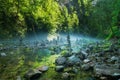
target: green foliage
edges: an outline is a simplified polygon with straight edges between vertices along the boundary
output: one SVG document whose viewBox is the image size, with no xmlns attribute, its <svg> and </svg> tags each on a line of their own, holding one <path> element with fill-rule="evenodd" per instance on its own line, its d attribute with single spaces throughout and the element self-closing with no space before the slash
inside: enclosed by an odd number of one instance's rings
<svg viewBox="0 0 120 80">
<path fill-rule="evenodd" d="M 6 38 L 20 35 L 23 36 L 25 35 L 23 34 L 25 31 L 26 30 L 23 16 L 18 12 L 17 2 L 15 1 L 14 3 L 14 0 L 8 0 L 10 1 L 7 0 L 3 0 L 5 1 L 1 1 L 0 4 L 0 31 L 1 29 L 0 33 L 0 37 L 3 38 L 5 37 Z"/>
<path fill-rule="evenodd" d="M 72 26 L 79 24 L 78 23 L 78 21 L 76 13 L 74 12 L 71 14 L 69 14 L 66 7 L 64 5 L 65 13 L 61 10 L 62 8 L 59 4 L 59 3 L 53 0 L 43 0 L 45 1 L 39 0 L 34 0 L 36 1 L 30 0 L 22 0 L 24 1 L 18 0 L 19 1 L 11 0 L 8 1 L 6 0 L 0 2 L 1 5 L 0 6 L 1 7 L 0 12 L 1 16 L 0 17 L 0 21 L 1 27 L 0 25 L 1 32 L 0 37 L 2 38 L 4 36 L 6 37 L 11 36 L 9 37 L 17 36 L 21 36 L 23 37 L 26 32 L 29 33 L 34 32 L 45 31 L 51 33 L 55 33 L 56 31 L 60 31 L 64 30 L 63 25 L 66 24 L 66 20 L 64 16 L 65 15 L 67 19 L 68 25 L 66 26 L 70 26 L 72 30 Z"/>
<path fill-rule="evenodd" d="M 2 0 L 4 1 L 0 1 L 0 38 L 9 38 L 18 36 L 23 37 L 27 34 L 35 34 L 41 31 L 51 33 L 49 34 L 54 34 L 57 32 L 65 32 L 69 31 L 74 32 L 79 32 L 85 34 L 89 34 L 93 36 L 101 37 L 106 38 L 111 38 L 114 36 L 118 36 L 118 35 L 120 32 L 118 28 L 120 25 L 120 0 L 94 0 L 95 4 L 93 6 L 93 0 L 69 0 L 71 1 L 63 0 L 61 1 L 51 0 L 8 0 Z"/>
<path fill-rule="evenodd" d="M 45 0 L 43 1 L 48 3 L 44 4 L 40 5 L 42 6 L 36 6 L 36 10 L 37 11 L 33 12 L 33 15 L 37 22 L 38 28 L 39 26 L 42 30 L 45 26 L 48 31 L 49 32 L 56 32 L 56 30 L 60 27 L 57 27 L 61 24 L 61 20 L 62 20 L 60 16 L 61 16 L 60 8 L 59 7 L 58 3 L 52 0 Z M 43 25 L 41 25 L 42 22 Z"/>
<path fill-rule="evenodd" d="M 96 35 L 100 36 L 98 37 L 103 37 L 103 38 L 107 37 L 107 39 L 112 37 L 118 34 L 119 33 L 119 29 L 117 29 L 118 24 L 117 26 L 116 24 L 118 21 L 117 16 L 118 18 L 119 12 L 120 10 L 117 8 L 120 8 L 120 6 L 118 2 L 119 2 L 119 0 L 115 1 L 111 0 L 100 0 L 100 2 L 99 0 L 94 8 L 93 6 L 92 18 L 89 20 L 91 21 L 90 24 L 93 30 L 90 30 L 93 31 L 97 31 L 97 34 Z"/>
</svg>

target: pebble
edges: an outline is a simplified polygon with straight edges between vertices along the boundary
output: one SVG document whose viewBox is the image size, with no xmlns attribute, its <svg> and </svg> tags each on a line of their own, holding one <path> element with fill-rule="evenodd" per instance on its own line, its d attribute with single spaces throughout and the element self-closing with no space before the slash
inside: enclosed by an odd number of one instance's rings
<svg viewBox="0 0 120 80">
<path fill-rule="evenodd" d="M 7 56 L 6 53 L 1 53 L 0 55 L 3 56 Z"/>
</svg>

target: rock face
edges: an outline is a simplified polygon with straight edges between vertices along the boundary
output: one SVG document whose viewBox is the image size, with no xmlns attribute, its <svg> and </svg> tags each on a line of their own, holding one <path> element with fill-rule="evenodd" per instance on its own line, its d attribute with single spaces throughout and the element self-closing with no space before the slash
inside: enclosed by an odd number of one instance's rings
<svg viewBox="0 0 120 80">
<path fill-rule="evenodd" d="M 42 72 L 39 71 L 35 69 L 31 70 L 30 70 L 23 76 L 28 80 L 35 80 L 41 76 Z"/>
<path fill-rule="evenodd" d="M 57 65 L 64 65 L 65 64 L 67 59 L 64 57 L 58 57 L 55 62 Z"/>
</svg>

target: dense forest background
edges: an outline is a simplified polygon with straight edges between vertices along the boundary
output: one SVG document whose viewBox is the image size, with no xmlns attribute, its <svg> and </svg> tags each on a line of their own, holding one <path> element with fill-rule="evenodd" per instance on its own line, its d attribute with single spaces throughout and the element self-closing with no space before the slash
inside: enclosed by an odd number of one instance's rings
<svg viewBox="0 0 120 80">
<path fill-rule="evenodd" d="M 65 32 L 65 33 L 69 31 L 71 33 L 75 33 L 87 35 L 96 37 L 109 39 L 115 37 L 119 38 L 120 36 L 120 0 L 0 0 L 0 39 L 5 39 L 19 36 L 20 37 L 24 37 L 33 34 L 37 34 L 40 32 L 46 32 L 50 34 Z"/>
</svg>

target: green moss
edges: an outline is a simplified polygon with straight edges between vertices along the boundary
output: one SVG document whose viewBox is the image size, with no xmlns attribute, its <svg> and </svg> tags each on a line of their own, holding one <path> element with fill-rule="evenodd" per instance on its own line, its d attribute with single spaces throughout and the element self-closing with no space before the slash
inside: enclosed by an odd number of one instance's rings
<svg viewBox="0 0 120 80">
<path fill-rule="evenodd" d="M 64 56 L 64 55 L 68 53 L 68 51 L 66 50 L 62 50 L 60 54 Z"/>
<path fill-rule="evenodd" d="M 0 79 L 5 80 L 16 80 L 17 75 L 18 76 L 21 76 L 22 80 L 23 80 L 23 77 L 26 72 L 31 68 L 34 69 L 40 66 L 46 65 L 49 66 L 49 70 L 47 72 L 43 73 L 43 74 L 39 80 L 66 80 L 61 78 L 62 77 L 62 73 L 57 73 L 55 70 L 55 59 L 61 55 L 54 55 L 48 56 L 44 57 L 46 56 L 41 56 L 38 54 L 37 53 L 35 54 L 32 53 L 32 50 L 28 49 L 26 50 L 21 48 L 13 51 L 10 51 L 8 52 L 13 54 L 9 54 L 5 57 L 1 57 L 0 60 L 1 64 L 0 65 Z M 75 76 L 73 77 L 75 78 L 70 80 L 86 80 L 82 78 L 88 77 L 91 75 L 87 73 L 89 72 L 82 72 L 79 70 L 78 74 L 75 74 L 75 75 L 71 73 L 70 72 L 71 76 Z M 66 54 L 67 51 L 65 50 L 63 50 L 63 55 Z M 40 60 L 37 59 L 41 58 L 40 59 Z"/>
<path fill-rule="evenodd" d="M 56 66 L 55 65 L 54 62 L 55 64 L 55 59 L 60 55 L 50 55 L 52 56 L 44 57 L 42 58 L 41 62 L 35 61 L 33 65 L 34 68 L 40 66 L 46 65 L 52 67 Z"/>
</svg>

